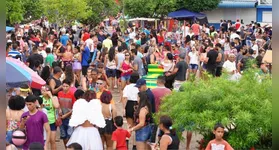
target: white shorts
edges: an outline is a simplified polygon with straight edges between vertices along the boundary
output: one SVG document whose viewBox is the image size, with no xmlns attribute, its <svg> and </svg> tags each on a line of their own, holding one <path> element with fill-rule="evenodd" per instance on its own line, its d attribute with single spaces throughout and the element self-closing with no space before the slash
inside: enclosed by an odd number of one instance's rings
<svg viewBox="0 0 279 150">
<path fill-rule="evenodd" d="M 178 91 L 179 91 L 180 88 L 183 83 L 187 81 L 181 81 L 175 80 L 173 84 L 173 90 Z"/>
</svg>

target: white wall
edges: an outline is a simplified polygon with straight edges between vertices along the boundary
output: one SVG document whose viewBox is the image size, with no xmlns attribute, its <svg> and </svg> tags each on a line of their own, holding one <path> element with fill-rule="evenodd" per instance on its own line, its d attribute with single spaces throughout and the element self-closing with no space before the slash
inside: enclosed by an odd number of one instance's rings
<svg viewBox="0 0 279 150">
<path fill-rule="evenodd" d="M 262 18 L 262 22 L 267 23 L 272 23 L 272 11 L 263 11 Z"/>
<path fill-rule="evenodd" d="M 209 23 L 219 23 L 221 19 L 225 20 L 229 20 L 236 21 L 238 18 L 239 20 L 243 19 L 245 25 L 251 22 L 252 21 L 256 21 L 256 8 L 217 8 L 216 10 L 211 11 L 203 12 L 208 15 L 207 16 Z"/>
</svg>

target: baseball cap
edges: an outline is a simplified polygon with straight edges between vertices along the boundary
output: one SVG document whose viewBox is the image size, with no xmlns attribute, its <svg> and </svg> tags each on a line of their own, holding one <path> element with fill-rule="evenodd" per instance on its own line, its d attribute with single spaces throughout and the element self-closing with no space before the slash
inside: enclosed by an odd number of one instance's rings
<svg viewBox="0 0 279 150">
<path fill-rule="evenodd" d="M 146 85 L 146 80 L 144 79 L 138 79 L 135 86 L 136 87 L 140 88 L 142 85 Z"/>
</svg>

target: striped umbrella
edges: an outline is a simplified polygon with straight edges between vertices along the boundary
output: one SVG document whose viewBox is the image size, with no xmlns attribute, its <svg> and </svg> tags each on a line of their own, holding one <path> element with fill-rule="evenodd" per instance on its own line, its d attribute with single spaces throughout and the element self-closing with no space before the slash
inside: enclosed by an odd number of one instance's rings
<svg viewBox="0 0 279 150">
<path fill-rule="evenodd" d="M 9 57 L 7 57 L 6 60 L 6 66 L 10 66 L 11 67 L 6 67 L 6 85 L 15 87 L 13 86 L 16 85 L 21 84 L 24 82 L 28 82 L 31 87 L 36 89 L 40 89 L 42 86 L 46 84 L 46 82 L 34 71 L 27 66 L 22 62 L 19 60 Z M 24 79 L 28 79 L 28 81 L 23 81 Z M 11 69 L 14 68 L 16 69 Z M 17 80 L 20 79 L 22 80 Z M 20 82 L 17 82 L 18 81 Z"/>
</svg>

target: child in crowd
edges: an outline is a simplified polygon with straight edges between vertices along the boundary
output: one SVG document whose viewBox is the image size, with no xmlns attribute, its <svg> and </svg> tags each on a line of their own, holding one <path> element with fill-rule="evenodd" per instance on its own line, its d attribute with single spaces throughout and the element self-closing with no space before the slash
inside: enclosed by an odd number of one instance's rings
<svg viewBox="0 0 279 150">
<path fill-rule="evenodd" d="M 79 144 L 77 143 L 73 143 L 69 145 L 66 150 L 82 150 L 82 146 Z"/>
<path fill-rule="evenodd" d="M 210 141 L 207 146 L 205 150 L 233 150 L 233 149 L 228 142 L 223 139 L 224 131 L 224 126 L 222 124 L 218 123 L 214 126 L 214 130 L 213 132 L 215 136 L 215 139 Z"/>
<path fill-rule="evenodd" d="M 113 144 L 113 149 L 122 150 L 128 150 L 127 146 L 129 146 L 126 143 L 126 138 L 130 138 L 131 134 L 126 130 L 122 128 L 123 122 L 123 118 L 120 116 L 116 116 L 114 119 L 114 125 L 118 128 L 113 132 L 112 136 Z"/>
</svg>

